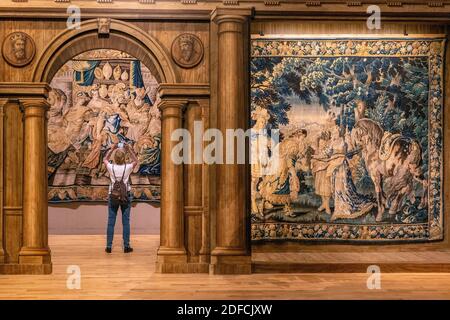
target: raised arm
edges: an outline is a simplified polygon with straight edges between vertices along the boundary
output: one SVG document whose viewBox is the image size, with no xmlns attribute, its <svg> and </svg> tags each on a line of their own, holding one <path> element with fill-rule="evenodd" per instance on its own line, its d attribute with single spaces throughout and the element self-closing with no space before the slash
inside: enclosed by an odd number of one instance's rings
<svg viewBox="0 0 450 320">
<path fill-rule="evenodd" d="M 139 162 L 137 157 L 133 149 L 129 144 L 125 144 L 125 148 L 130 154 L 132 162 L 133 170 Z"/>
<path fill-rule="evenodd" d="M 117 149 L 117 144 L 113 144 L 112 146 L 107 153 L 103 160 L 103 162 L 105 166 L 106 168 L 108 164 L 113 151 L 116 149 Z"/>
</svg>

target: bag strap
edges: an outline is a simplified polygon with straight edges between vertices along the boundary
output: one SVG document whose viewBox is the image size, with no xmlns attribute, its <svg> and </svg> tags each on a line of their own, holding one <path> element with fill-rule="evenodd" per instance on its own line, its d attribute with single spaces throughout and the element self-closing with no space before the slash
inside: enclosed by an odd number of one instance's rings
<svg viewBox="0 0 450 320">
<path fill-rule="evenodd" d="M 116 179 L 115 174 L 114 168 L 114 164 L 112 164 L 112 170 L 114 179 L 114 183 Z M 112 190 L 114 184 L 111 180 L 110 185 L 110 190 Z"/>
<path fill-rule="evenodd" d="M 123 182 L 125 173 L 126 172 L 127 164 L 125 164 L 125 165 L 122 177 L 120 181 Z M 112 166 L 113 176 L 114 174 L 114 180 L 117 180 L 117 176 L 116 176 L 114 168 L 114 163 Z"/>
<path fill-rule="evenodd" d="M 125 165 L 122 177 L 121 181 L 123 182 L 124 177 L 126 170 L 127 163 L 126 165 L 125 163 Z"/>
</svg>

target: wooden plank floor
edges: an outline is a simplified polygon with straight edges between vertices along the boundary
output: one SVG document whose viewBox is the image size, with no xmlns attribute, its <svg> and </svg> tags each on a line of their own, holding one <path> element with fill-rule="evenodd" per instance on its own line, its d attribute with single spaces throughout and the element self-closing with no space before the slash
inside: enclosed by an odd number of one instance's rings
<svg viewBox="0 0 450 320">
<path fill-rule="evenodd" d="M 214 276 L 206 274 L 154 274 L 155 257 L 159 239 L 155 236 L 134 236 L 132 242 L 136 251 L 128 255 L 121 253 L 120 247 L 115 247 L 112 256 L 104 253 L 104 236 L 51 236 L 50 241 L 53 257 L 53 275 L 38 276 L 19 275 L 13 276 L 0 275 L 0 299 L 365 299 L 450 299 L 450 273 L 383 273 L 381 277 L 381 290 L 369 290 L 366 285 L 367 277 L 366 273 L 274 274 L 265 274 Z M 68 265 L 78 265 L 81 269 L 81 290 L 69 290 L 66 286 Z"/>
<path fill-rule="evenodd" d="M 439 272 L 450 273 L 450 250 L 435 251 L 393 252 L 388 252 L 384 251 L 378 252 L 326 252 L 322 250 L 319 252 L 290 252 L 278 253 L 272 252 L 268 253 L 258 252 L 252 254 L 253 268 L 254 272 L 259 273 L 268 273 L 279 272 L 293 273 L 291 272 L 302 273 L 328 273 L 330 272 L 337 273 L 341 272 L 346 273 L 352 272 L 357 273 L 363 273 L 367 271 L 367 267 L 371 265 L 376 265 L 381 268 L 382 272 L 398 273 L 409 272 Z"/>
</svg>

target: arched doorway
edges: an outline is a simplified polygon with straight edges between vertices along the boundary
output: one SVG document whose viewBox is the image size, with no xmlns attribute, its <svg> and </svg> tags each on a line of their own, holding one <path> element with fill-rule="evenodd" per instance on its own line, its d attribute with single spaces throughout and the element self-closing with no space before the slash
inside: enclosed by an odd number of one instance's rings
<svg viewBox="0 0 450 320">
<path fill-rule="evenodd" d="M 238 18 L 229 17 L 229 10 L 216 12 L 214 22 L 186 25 L 167 23 L 160 26 L 158 22 L 150 22 L 154 28 L 143 30 L 145 24 L 138 22 L 133 23 L 106 19 L 85 21 L 76 30 L 65 30 L 65 25 L 59 24 L 47 44 L 42 38 L 37 51 L 39 55 L 30 67 L 29 77 L 15 78 L 15 83 L 0 83 L 0 106 L 5 100 L 13 104 L 17 114 L 16 121 L 20 126 L 16 131 L 23 135 L 13 147 L 22 150 L 25 161 L 13 161 L 9 167 L 17 168 L 18 173 L 14 178 L 8 171 L 9 181 L 18 181 L 19 185 L 8 185 L 10 195 L 21 195 L 7 204 L 8 215 L 12 216 L 15 210 L 20 213 L 20 224 L 4 226 L 3 230 L 10 240 L 14 234 L 21 234 L 14 241 L 18 258 L 13 261 L 4 260 L 11 273 L 51 273 L 51 262 L 48 241 L 46 131 L 46 119 L 47 99 L 50 88 L 48 84 L 60 67 L 71 58 L 90 49 L 109 48 L 127 52 L 147 66 L 150 71 L 158 77 L 162 126 L 161 236 L 156 269 L 161 272 L 204 272 L 223 273 L 250 272 L 250 262 L 244 215 L 244 207 L 232 201 L 234 208 L 228 211 L 228 201 L 222 201 L 218 212 L 216 194 L 226 194 L 214 189 L 216 185 L 227 186 L 226 197 L 233 199 L 235 189 L 243 190 L 245 184 L 240 184 L 244 177 L 235 170 L 237 166 L 220 166 L 221 179 L 215 179 L 216 169 L 204 164 L 180 165 L 170 161 L 172 148 L 178 143 L 169 138 L 175 129 L 184 128 L 193 133 L 195 121 L 203 121 L 205 130 L 211 127 L 219 127 L 223 130 L 236 127 L 236 116 L 228 122 L 216 119 L 218 114 L 236 114 L 245 109 L 246 98 L 239 89 L 247 87 L 244 82 L 235 82 L 236 78 L 245 79 L 245 42 L 240 35 L 245 32 L 250 11 L 238 12 Z M 187 70 L 173 64 L 169 52 L 177 37 L 186 31 L 198 35 L 205 46 L 204 58 L 195 68 Z M 228 49 L 236 53 L 232 58 L 233 67 L 241 76 L 230 76 L 227 68 L 230 56 L 225 54 Z M 221 58 L 217 57 L 217 49 L 212 49 L 218 42 L 223 47 Z M 106 20 L 109 30 L 106 35 L 98 31 Z M 217 69 L 210 68 L 214 63 L 223 66 L 218 76 Z M 233 170 L 233 179 L 224 179 Z M 3 258 L 0 250 L 0 273 Z M 228 36 L 232 40 L 230 49 L 228 45 Z M 14 124 L 8 124 L 12 133 Z"/>
<path fill-rule="evenodd" d="M 107 20 L 109 28 L 108 34 L 99 35 L 100 20 L 91 20 L 82 23 L 79 29 L 65 31 L 48 45 L 39 58 L 33 74 L 34 83 L 29 85 L 32 90 L 30 97 L 21 101 L 24 112 L 24 145 L 23 222 L 23 239 L 19 255 L 19 265 L 27 266 L 19 272 L 32 273 L 51 273 L 51 256 L 48 244 L 47 169 L 47 125 L 46 112 L 48 105 L 46 99 L 50 90 L 48 84 L 60 68 L 69 60 L 75 56 L 88 50 L 105 48 L 123 51 L 128 53 L 140 61 L 154 76 L 158 83 L 162 83 L 169 87 L 177 82 L 176 73 L 164 49 L 152 38 L 142 30 L 130 24 L 115 20 Z M 171 102 L 168 109 L 172 111 L 174 107 L 181 111 L 186 101 L 177 101 L 175 105 Z M 171 184 L 166 184 L 162 192 L 162 197 L 169 192 L 173 194 Z M 164 243 L 168 243 L 171 250 L 169 241 L 165 241 L 162 235 L 161 245 L 164 251 Z M 166 172 L 180 172 L 169 168 L 170 162 L 166 167 Z M 169 203 L 165 212 L 175 212 Z M 175 126 L 181 125 L 180 118 L 174 122 Z M 168 131 L 174 129 L 169 120 Z M 176 227 L 182 230 L 182 219 L 179 219 L 180 226 Z M 163 202 L 163 212 L 165 206 Z"/>
<path fill-rule="evenodd" d="M 49 83 L 59 68 L 67 61 L 73 57 L 83 52 L 94 49 L 105 48 L 113 49 L 126 52 L 133 56 L 147 66 L 154 75 L 159 83 L 176 83 L 178 82 L 174 67 L 166 52 L 155 40 L 142 30 L 131 24 L 118 20 L 109 20 L 109 33 L 105 35 L 99 35 L 99 29 L 100 19 L 86 21 L 80 24 L 80 28 L 65 31 L 51 42 L 44 51 L 37 63 L 33 75 L 34 82 L 44 82 Z"/>
<path fill-rule="evenodd" d="M 124 142 L 132 147 L 139 160 L 139 164 L 130 175 L 129 179 L 132 197 L 131 234 L 139 239 L 150 240 L 145 235 L 159 235 L 159 219 L 161 151 L 161 115 L 158 107 L 157 90 L 159 85 L 155 77 L 141 61 L 125 52 L 112 49 L 93 49 L 77 55 L 63 65 L 57 72 L 50 83 L 51 89 L 48 100 L 50 106 L 47 113 L 48 143 L 47 155 L 48 161 L 48 228 L 51 245 L 57 238 L 59 246 L 70 234 L 98 241 L 97 247 L 104 246 L 103 239 L 105 230 L 107 194 L 110 182 L 110 174 L 102 161 L 112 144 Z M 115 248 L 114 252 L 120 251 L 118 238 L 116 234 Z M 116 230 L 121 233 L 121 223 L 117 223 Z M 158 238 L 152 236 L 153 249 Z M 102 252 L 98 248 L 94 252 Z"/>
</svg>

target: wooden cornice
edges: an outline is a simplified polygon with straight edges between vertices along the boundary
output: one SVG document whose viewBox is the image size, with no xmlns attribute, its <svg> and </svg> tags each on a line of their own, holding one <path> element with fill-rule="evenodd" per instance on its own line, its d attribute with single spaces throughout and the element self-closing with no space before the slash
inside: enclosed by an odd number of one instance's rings
<svg viewBox="0 0 450 320">
<path fill-rule="evenodd" d="M 44 98 L 48 97 L 48 92 L 51 90 L 50 86 L 46 83 L 19 82 L 0 82 L 0 97 L 12 99 L 25 98 Z"/>
<path fill-rule="evenodd" d="M 210 88 L 208 84 L 201 83 L 197 84 L 171 84 L 161 83 L 158 88 L 158 92 L 161 99 L 183 99 L 190 100 L 188 99 L 208 98 L 210 95 Z"/>
<path fill-rule="evenodd" d="M 100 16 L 106 16 L 117 19 L 149 19 L 178 20 L 210 20 L 211 13 L 217 8 L 255 8 L 255 18 L 270 19 L 312 17 L 347 17 L 354 18 L 367 16 L 366 9 L 368 5 L 379 5 L 384 18 L 396 17 L 404 19 L 423 18 L 430 20 L 450 20 L 450 0 L 425 0 L 421 1 L 415 0 L 36 0 L 30 1 L 22 0 L 18 2 L 11 0 L 2 0 L 0 7 L 0 17 L 19 18 L 51 18 L 68 19 L 67 9 L 68 5 L 80 5 L 82 9 L 82 19 L 96 18 Z"/>
</svg>

